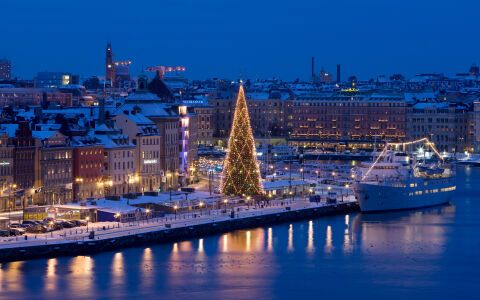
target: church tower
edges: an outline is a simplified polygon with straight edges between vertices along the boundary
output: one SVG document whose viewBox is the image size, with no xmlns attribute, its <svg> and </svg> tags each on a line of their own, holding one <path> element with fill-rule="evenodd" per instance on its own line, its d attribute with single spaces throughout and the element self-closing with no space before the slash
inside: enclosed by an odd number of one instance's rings
<svg viewBox="0 0 480 300">
<path fill-rule="evenodd" d="M 106 52 L 106 59 L 105 64 L 106 72 L 105 76 L 106 80 L 110 81 L 112 87 L 113 87 L 115 78 L 115 72 L 113 59 L 113 55 L 112 51 L 111 42 L 109 42 L 107 43 Z"/>
</svg>

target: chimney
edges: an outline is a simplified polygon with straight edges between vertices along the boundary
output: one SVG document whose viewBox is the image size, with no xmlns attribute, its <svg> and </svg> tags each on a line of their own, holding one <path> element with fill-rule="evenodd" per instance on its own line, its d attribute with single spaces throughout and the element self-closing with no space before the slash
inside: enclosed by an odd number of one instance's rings
<svg viewBox="0 0 480 300">
<path fill-rule="evenodd" d="M 337 72 L 336 70 L 337 74 L 337 83 L 340 83 L 341 81 L 341 65 L 339 64 L 337 64 Z"/>
</svg>

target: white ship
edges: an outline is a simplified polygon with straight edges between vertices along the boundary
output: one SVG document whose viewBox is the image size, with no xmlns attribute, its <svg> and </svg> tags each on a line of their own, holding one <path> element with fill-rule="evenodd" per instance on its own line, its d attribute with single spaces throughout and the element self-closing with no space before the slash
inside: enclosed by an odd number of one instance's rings
<svg viewBox="0 0 480 300">
<path fill-rule="evenodd" d="M 456 178 L 455 169 L 445 162 L 433 145 L 427 139 L 406 143 L 388 143 L 374 162 L 360 164 L 356 169 L 357 180 L 354 186 L 356 196 L 362 212 L 371 212 L 410 209 L 439 205 L 450 202 L 456 188 Z M 415 158 L 397 149 L 415 144 L 425 142 L 438 156 L 438 162 L 428 162 Z"/>
</svg>

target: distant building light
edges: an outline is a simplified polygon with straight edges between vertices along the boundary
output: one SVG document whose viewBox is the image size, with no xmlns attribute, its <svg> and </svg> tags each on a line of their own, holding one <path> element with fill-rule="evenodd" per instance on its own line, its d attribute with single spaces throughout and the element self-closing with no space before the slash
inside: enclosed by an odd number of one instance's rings
<svg viewBox="0 0 480 300">
<path fill-rule="evenodd" d="M 145 165 L 146 164 L 156 164 L 157 162 L 157 160 L 155 159 L 148 159 L 150 160 L 145 160 L 143 161 Z"/>
</svg>

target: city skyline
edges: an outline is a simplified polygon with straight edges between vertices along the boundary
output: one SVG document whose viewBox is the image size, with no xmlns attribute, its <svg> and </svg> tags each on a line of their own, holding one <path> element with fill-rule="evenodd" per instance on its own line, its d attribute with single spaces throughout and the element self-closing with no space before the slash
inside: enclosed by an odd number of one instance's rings
<svg viewBox="0 0 480 300">
<path fill-rule="evenodd" d="M 334 74 L 336 63 L 342 64 L 342 76 L 345 80 L 350 74 L 366 79 L 397 73 L 410 77 L 417 73 L 436 72 L 450 74 L 466 71 L 471 64 L 479 61 L 476 51 L 478 44 L 472 37 L 478 35 L 480 30 L 475 26 L 475 8 L 480 5 L 473 1 L 462 1 L 463 5 L 456 5 L 447 1 L 392 1 L 388 3 L 372 0 L 364 1 L 360 4 L 350 0 L 338 1 L 298 1 L 294 4 L 283 1 L 274 6 L 272 2 L 255 3 L 249 0 L 236 5 L 215 0 L 205 1 L 200 4 L 190 1 L 164 1 L 160 4 L 148 0 L 134 7 L 125 1 L 107 1 L 100 3 L 85 1 L 80 5 L 52 0 L 39 3 L 28 1 L 4 4 L 3 28 L 11 28 L 2 34 L 4 42 L 0 50 L 0 57 L 8 57 L 12 62 L 12 75 L 22 78 L 31 78 L 39 71 L 64 71 L 81 74 L 82 76 L 103 75 L 104 48 L 107 41 L 111 41 L 115 57 L 119 60 L 128 59 L 133 61 L 132 75 L 139 74 L 142 68 L 152 65 L 182 65 L 187 67 L 187 78 L 198 79 L 211 77 L 244 78 L 258 78 L 279 77 L 289 81 L 298 78 L 305 80 L 310 77 L 310 57 L 316 57 L 316 73 L 322 67 Z M 72 12 L 83 21 L 76 22 Z M 35 24 L 35 31 L 31 26 L 26 24 Z"/>
</svg>

